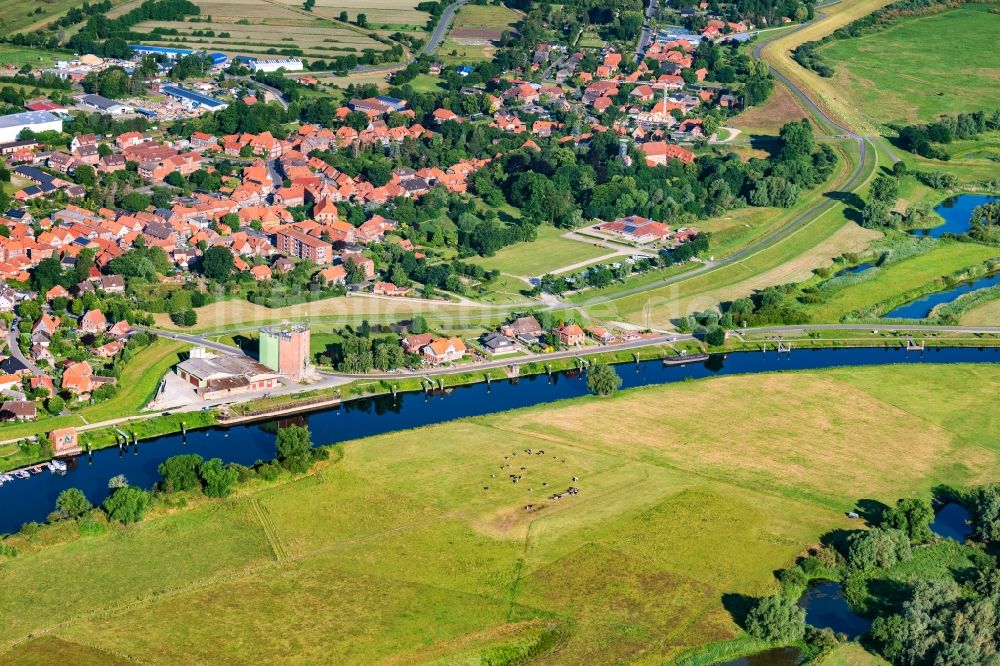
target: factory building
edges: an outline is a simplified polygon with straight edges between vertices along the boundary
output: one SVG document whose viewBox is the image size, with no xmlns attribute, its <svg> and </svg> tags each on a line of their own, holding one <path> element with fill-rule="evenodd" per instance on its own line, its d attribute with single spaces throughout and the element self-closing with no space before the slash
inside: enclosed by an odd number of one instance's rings
<svg viewBox="0 0 1000 666">
<path fill-rule="evenodd" d="M 54 114 L 46 111 L 28 111 L 0 116 L 0 143 L 15 142 L 24 129 L 29 129 L 37 133 L 50 130 L 61 132 L 63 127 L 63 120 Z"/>
<path fill-rule="evenodd" d="M 310 350 L 310 330 L 307 324 L 286 325 L 288 326 L 266 327 L 260 329 L 259 348 L 260 362 L 272 370 L 276 371 L 294 381 L 301 381 L 311 372 L 311 366 L 309 362 Z"/>
</svg>

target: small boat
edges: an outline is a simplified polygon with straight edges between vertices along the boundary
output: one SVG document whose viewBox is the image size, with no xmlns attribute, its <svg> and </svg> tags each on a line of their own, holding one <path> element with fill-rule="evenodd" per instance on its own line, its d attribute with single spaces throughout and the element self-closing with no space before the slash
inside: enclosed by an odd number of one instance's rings
<svg viewBox="0 0 1000 666">
<path fill-rule="evenodd" d="M 697 362 L 702 362 L 709 359 L 710 355 L 706 353 L 697 353 L 693 354 L 686 354 L 664 358 L 663 361 L 663 365 L 669 366 L 680 365 Z"/>
<path fill-rule="evenodd" d="M 66 463 L 58 460 L 52 460 L 49 464 L 50 470 L 54 472 L 63 472 L 68 469 Z"/>
<path fill-rule="evenodd" d="M 41 473 L 44 469 L 43 465 L 36 465 L 30 468 L 29 467 L 29 472 L 36 475 Z"/>
<path fill-rule="evenodd" d="M 7 482 L 11 481 L 15 478 L 9 474 L 3 473 L 5 474 L 0 474 L 0 482 Z"/>
<path fill-rule="evenodd" d="M 16 470 L 12 473 L 16 477 L 22 479 L 29 478 L 30 474 L 27 470 L 21 469 Z"/>
</svg>

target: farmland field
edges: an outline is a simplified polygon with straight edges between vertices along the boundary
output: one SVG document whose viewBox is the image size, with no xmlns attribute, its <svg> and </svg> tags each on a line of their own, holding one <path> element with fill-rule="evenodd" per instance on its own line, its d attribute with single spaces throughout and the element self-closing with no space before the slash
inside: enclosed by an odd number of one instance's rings
<svg viewBox="0 0 1000 666">
<path fill-rule="evenodd" d="M 238 496 L 216 502 L 192 497 L 186 509 L 165 510 L 134 526 L 84 538 L 66 523 L 35 541 L 15 537 L 20 554 L 0 567 L 2 646 L 39 634 L 0 656 L 0 663 L 114 663 L 114 658 L 149 663 L 274 663 L 293 655 L 305 662 L 488 663 L 493 656 L 540 648 L 536 663 L 663 663 L 692 648 L 743 635 L 723 601 L 734 595 L 764 595 L 777 589 L 773 574 L 824 533 L 857 525 L 844 516 L 862 498 L 888 502 L 904 496 L 926 496 L 935 484 L 967 485 L 994 479 L 1000 469 L 997 415 L 990 402 L 1000 387 L 1000 369 L 996 365 L 871 367 L 719 378 L 623 392 L 609 399 L 584 398 L 345 443 L 342 458 L 308 477 L 247 485 Z M 524 468 L 522 483 L 511 484 L 501 472 L 505 455 Z M 850 647 L 829 664 L 868 664 L 862 651 Z M 575 484 L 581 493 L 554 501 L 544 496 Z M 881 474 L 884 459 L 907 459 L 892 475 Z"/>
<path fill-rule="evenodd" d="M 867 36 L 835 41 L 821 49 L 820 53 L 836 70 L 832 83 L 858 109 L 876 123 L 930 121 L 941 114 L 1000 108 L 1000 59 L 996 47 L 996 36 L 1000 30 L 1000 15 L 992 13 L 997 4 L 967 4 L 935 15 L 900 19 L 891 29 Z"/>
<path fill-rule="evenodd" d="M 26 3 L 19 0 L 0 0 L 0 34 L 5 35 L 24 31 L 33 27 L 46 25 L 53 18 L 57 18 L 73 7 L 82 4 L 77 0 L 53 0 L 49 2 L 36 2 Z"/>
<path fill-rule="evenodd" d="M 440 47 L 438 54 L 441 60 L 446 63 L 468 63 L 492 59 L 495 48 L 494 43 L 520 19 L 520 14 L 506 7 L 500 6 L 468 4 L 459 9 L 447 37 Z"/>
<path fill-rule="evenodd" d="M 980 305 L 966 313 L 961 319 L 961 323 L 965 325 L 984 326 L 995 326 L 1000 325 L 1000 300 L 994 300 Z"/>
<path fill-rule="evenodd" d="M 562 238 L 563 231 L 547 225 L 538 228 L 538 236 L 535 241 L 527 243 L 518 243 L 500 250 L 494 257 L 472 259 L 471 262 L 490 270 L 496 269 L 508 274 L 526 277 L 536 277 L 570 264 L 590 260 L 609 254 L 609 250 L 583 242 Z"/>
<path fill-rule="evenodd" d="M 375 27 L 381 24 L 395 25 L 407 25 L 417 27 L 425 26 L 430 17 L 428 13 L 416 10 L 417 0 L 318 0 L 312 11 L 316 15 L 328 18 L 337 18 L 342 11 L 346 11 L 350 21 L 354 21 L 359 13 L 365 14 L 370 26 Z M 301 8 L 301 4 L 290 0 L 281 0 L 281 4 L 297 8 Z"/>
<path fill-rule="evenodd" d="M 266 55 L 272 49 L 279 52 L 283 49 L 299 49 L 305 57 L 326 59 L 342 55 L 352 54 L 359 55 L 366 49 L 381 51 L 387 49 L 386 45 L 372 39 L 365 34 L 348 28 L 336 26 L 327 21 L 315 20 L 305 25 L 299 24 L 310 20 L 301 18 L 283 19 L 271 18 L 265 21 L 250 24 L 188 23 L 161 21 L 151 21 L 140 24 L 135 30 L 150 33 L 143 41 L 149 44 L 223 52 L 229 55 Z M 181 35 L 156 35 L 151 32 L 157 28 L 177 30 Z M 192 33 L 207 30 L 213 31 L 215 36 L 199 36 Z"/>
</svg>

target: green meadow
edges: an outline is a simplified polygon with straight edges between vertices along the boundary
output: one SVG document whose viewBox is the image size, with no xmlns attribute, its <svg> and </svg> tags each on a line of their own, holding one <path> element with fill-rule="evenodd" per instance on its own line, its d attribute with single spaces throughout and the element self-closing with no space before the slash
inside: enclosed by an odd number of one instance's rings
<svg viewBox="0 0 1000 666">
<path fill-rule="evenodd" d="M 1000 388 L 1000 366 L 878 366 L 874 367 L 727 377 L 622 392 L 608 399 L 584 398 L 348 442 L 339 456 L 303 477 L 251 482 L 226 501 L 193 496 L 160 503 L 144 522 L 83 538 L 71 523 L 6 540 L 19 551 L 0 563 L 0 663 L 271 663 L 295 660 L 308 663 L 567 663 L 669 662 L 714 644 L 744 639 L 727 606 L 733 595 L 760 596 L 778 589 L 772 574 L 829 531 L 857 526 L 845 516 L 862 497 L 889 502 L 901 496 L 926 495 L 939 482 L 965 486 L 997 478 L 1000 418 L 991 403 Z M 869 663 L 862 649 L 838 650 L 828 663 Z M 549 500 L 549 495 L 577 486 L 580 494 Z M 885 460 L 908 461 L 884 475 Z"/>
<path fill-rule="evenodd" d="M 834 85 L 847 95 L 851 105 L 877 123 L 931 121 L 941 114 L 1000 108 L 1000 54 L 997 50 L 996 36 L 1000 30 L 1000 14 L 994 13 L 997 4 L 965 4 L 958 8 L 929 16 L 903 18 L 887 30 L 861 37 L 835 41 L 821 49 L 822 56 L 835 68 Z"/>
</svg>

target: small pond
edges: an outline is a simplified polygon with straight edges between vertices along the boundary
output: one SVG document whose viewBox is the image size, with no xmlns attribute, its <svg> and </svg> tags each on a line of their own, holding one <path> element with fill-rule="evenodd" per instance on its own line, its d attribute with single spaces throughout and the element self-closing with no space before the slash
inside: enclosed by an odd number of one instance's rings
<svg viewBox="0 0 1000 666">
<path fill-rule="evenodd" d="M 963 543 L 972 533 L 972 528 L 969 522 L 969 512 L 958 503 L 952 502 L 945 505 L 939 510 L 930 526 L 931 530 L 939 536 Z"/>
<path fill-rule="evenodd" d="M 857 265 L 844 268 L 836 272 L 832 277 L 838 277 L 846 275 L 860 273 L 874 266 L 874 263 L 866 262 Z"/>
<path fill-rule="evenodd" d="M 798 662 L 801 655 L 800 649 L 796 647 L 784 647 L 770 649 L 756 654 L 734 660 L 724 662 L 718 666 L 795 666 Z"/>
<path fill-rule="evenodd" d="M 844 598 L 840 583 L 822 580 L 812 582 L 798 602 L 800 607 L 806 609 L 806 623 L 819 629 L 828 628 L 837 633 L 843 633 L 853 640 L 868 630 L 870 621 L 856 613 L 848 604 Z"/>
<path fill-rule="evenodd" d="M 945 220 L 942 224 L 928 229 L 918 229 L 910 232 L 915 235 L 939 238 L 948 233 L 958 235 L 965 233 L 970 227 L 970 217 L 974 208 L 999 198 L 993 195 L 964 194 L 947 199 L 933 210 Z"/>
</svg>

